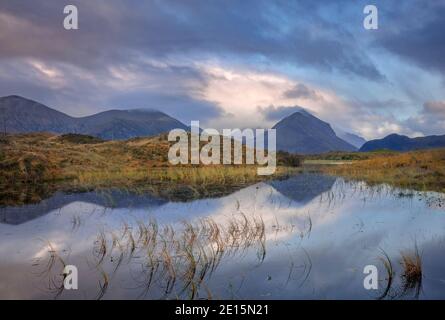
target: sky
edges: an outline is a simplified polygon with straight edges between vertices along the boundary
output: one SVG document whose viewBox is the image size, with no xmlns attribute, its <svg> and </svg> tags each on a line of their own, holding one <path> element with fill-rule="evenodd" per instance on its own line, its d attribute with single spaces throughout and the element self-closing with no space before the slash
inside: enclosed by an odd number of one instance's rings
<svg viewBox="0 0 445 320">
<path fill-rule="evenodd" d="M 381 138 L 391 133 L 419 136 L 445 133 L 445 0 L 368 1 L 354 0 L 293 1 L 267 0 L 168 0 L 154 1 L 118 0 L 71 0 L 67 2 L 58 0 L 0 0 L 0 96 L 16 94 L 32 99 L 73 116 L 84 116 L 111 109 L 158 109 L 188 124 L 192 120 L 200 120 L 201 127 L 224 128 L 269 128 L 282 118 L 302 107 L 337 128 L 360 135 L 367 139 Z M 79 17 L 79 30 L 64 30 L 64 5 L 77 5 Z M 378 30 L 367 30 L 363 27 L 364 7 L 373 3 L 378 9 Z"/>
</svg>

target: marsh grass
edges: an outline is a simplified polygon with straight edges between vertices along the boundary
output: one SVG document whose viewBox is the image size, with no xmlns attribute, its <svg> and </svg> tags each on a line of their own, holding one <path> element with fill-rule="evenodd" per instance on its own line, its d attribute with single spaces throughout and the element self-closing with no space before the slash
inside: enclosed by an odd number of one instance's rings
<svg viewBox="0 0 445 320">
<path fill-rule="evenodd" d="M 38 277 L 43 279 L 47 281 L 47 286 L 43 289 L 51 294 L 55 299 L 63 293 L 64 289 L 64 282 L 66 275 L 64 272 L 66 265 L 65 261 L 56 249 L 54 245 L 50 241 L 40 240 L 45 243 L 44 248 L 44 256 L 35 258 L 32 264 L 33 268 L 35 269 L 34 273 Z"/>
<path fill-rule="evenodd" d="M 402 292 L 404 296 L 410 292 L 414 292 L 414 297 L 418 298 L 422 288 L 422 277 L 423 279 L 422 270 L 422 259 L 416 244 L 414 251 L 410 252 L 401 252 L 401 264 L 403 268 L 402 281 Z"/>
<path fill-rule="evenodd" d="M 107 241 L 106 236 L 104 231 L 101 231 L 98 235 L 93 247 L 93 256 L 97 259 L 97 263 L 96 266 L 100 265 L 104 259 L 107 254 Z"/>
<path fill-rule="evenodd" d="M 381 248 L 382 254 L 382 255 L 379 259 L 383 265 L 385 269 L 386 273 L 386 279 L 385 277 L 386 284 L 385 288 L 381 295 L 376 299 L 380 300 L 385 299 L 390 293 L 392 286 L 395 273 L 393 267 L 391 260 L 388 254 L 382 249 Z"/>
<path fill-rule="evenodd" d="M 99 280 L 99 291 L 96 298 L 97 300 L 101 300 L 102 298 L 105 294 L 108 288 L 109 284 L 109 278 L 107 273 L 99 266 L 98 268 L 101 278 L 101 280 Z"/>
<path fill-rule="evenodd" d="M 211 298 L 212 294 L 206 284 L 224 258 L 234 258 L 238 256 L 243 256 L 248 248 L 255 248 L 257 260 L 259 264 L 263 262 L 266 256 L 266 235 L 264 221 L 259 217 L 249 217 L 243 214 L 236 214 L 223 224 L 218 223 L 211 218 L 203 218 L 193 222 L 184 221 L 178 225 L 160 225 L 153 218 L 146 222 L 139 220 L 135 222 L 136 229 L 124 222 L 122 228 L 108 232 L 100 231 L 94 244 L 93 255 L 96 260 L 96 265 L 100 278 L 99 298 L 103 297 L 108 287 L 110 279 L 109 273 L 104 276 L 104 270 L 111 269 L 110 273 L 114 274 L 123 262 L 138 261 L 143 267 L 137 288 L 141 288 L 141 297 L 145 297 L 149 292 L 153 284 L 162 289 L 162 295 L 158 298 L 182 298 L 193 299 L 200 298 L 203 293 L 205 298 Z"/>
<path fill-rule="evenodd" d="M 171 166 L 167 157 L 170 143 L 161 137 L 140 138 L 123 141 L 102 141 L 78 135 L 63 136 L 36 134 L 11 135 L 7 137 L 7 143 L 1 145 L 0 162 L 0 204 L 11 205 L 37 202 L 58 190 L 69 191 L 84 191 L 117 188 L 141 192 L 151 192 L 168 198 L 189 199 L 212 195 L 221 195 L 259 181 L 270 178 L 284 177 L 298 172 L 299 157 L 290 154 L 278 153 L 279 166 L 275 175 L 269 176 L 258 176 L 256 165 L 213 165 L 209 166 L 193 165 Z"/>
<path fill-rule="evenodd" d="M 160 225 L 154 218 L 147 221 L 137 220 L 134 225 L 124 221 L 120 228 L 107 231 L 103 229 L 99 231 L 93 243 L 92 255 L 94 263 L 90 267 L 97 272 L 98 284 L 96 299 L 104 298 L 115 275 L 123 264 L 141 265 L 142 269 L 137 280 L 141 291 L 140 297 L 145 297 L 150 293 L 150 289 L 155 286 L 156 290 L 152 290 L 151 294 L 163 299 L 173 298 L 184 299 L 213 298 L 212 294 L 206 283 L 212 276 L 224 259 L 236 259 L 245 255 L 247 249 L 251 248 L 255 250 L 258 264 L 262 263 L 266 256 L 266 233 L 264 221 L 261 217 L 253 216 L 248 216 L 243 213 L 237 213 L 221 223 L 209 218 L 204 218 L 192 221 L 184 221 L 174 225 Z M 64 291 L 63 282 L 65 276 L 62 271 L 66 264 L 53 245 L 49 242 L 45 242 L 45 250 L 48 254 L 34 262 L 33 267 L 43 266 L 43 270 L 37 275 L 48 280 L 47 290 L 57 298 Z"/>
<path fill-rule="evenodd" d="M 377 155 L 364 160 L 355 161 L 349 164 L 338 165 L 334 166 L 326 166 L 322 168 L 325 173 L 342 176 L 350 179 L 363 180 L 370 184 L 386 183 L 396 187 L 407 188 L 423 191 L 432 191 L 445 192 L 445 149 L 437 149 L 433 150 L 426 150 L 403 153 L 392 153 Z"/>
<path fill-rule="evenodd" d="M 305 258 L 303 261 L 303 264 L 299 267 L 303 269 L 301 273 L 301 281 L 298 287 L 301 288 L 306 282 L 311 274 L 313 265 L 312 264 L 312 260 L 307 250 L 302 247 L 303 248 L 301 248 L 304 254 Z"/>
<path fill-rule="evenodd" d="M 396 272 L 393 264 L 388 254 L 381 248 L 382 255 L 379 258 L 386 271 L 386 285 L 382 293 L 376 298 L 379 300 L 390 298 L 391 299 L 401 299 L 405 298 L 411 294 L 413 298 L 418 299 L 422 289 L 423 272 L 421 255 L 417 246 L 415 243 L 414 249 L 409 251 L 401 251 L 399 260 L 401 268 L 399 276 L 396 279 Z"/>
</svg>

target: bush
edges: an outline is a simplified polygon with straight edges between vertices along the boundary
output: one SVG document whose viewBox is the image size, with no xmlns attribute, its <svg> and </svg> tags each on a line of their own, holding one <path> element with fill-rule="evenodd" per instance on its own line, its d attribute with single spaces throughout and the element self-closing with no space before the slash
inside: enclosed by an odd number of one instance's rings
<svg viewBox="0 0 445 320">
<path fill-rule="evenodd" d="M 278 165 L 293 167 L 298 167 L 302 165 L 302 158 L 300 155 L 294 154 L 289 153 L 289 152 L 288 152 L 281 151 L 277 152 L 277 161 Z"/>
<path fill-rule="evenodd" d="M 87 135 L 77 134 L 69 133 L 71 134 L 64 134 L 59 137 L 60 142 L 66 142 L 76 144 L 95 144 L 104 142 L 105 141 L 101 139 L 96 137 Z"/>
</svg>

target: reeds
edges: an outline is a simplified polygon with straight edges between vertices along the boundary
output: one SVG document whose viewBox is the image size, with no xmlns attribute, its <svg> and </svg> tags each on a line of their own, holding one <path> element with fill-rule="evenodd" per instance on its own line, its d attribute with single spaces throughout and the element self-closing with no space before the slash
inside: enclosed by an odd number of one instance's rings
<svg viewBox="0 0 445 320">
<path fill-rule="evenodd" d="M 376 299 L 381 300 L 387 297 L 390 292 L 393 282 L 394 275 L 394 271 L 392 263 L 387 253 L 382 249 L 382 255 L 379 259 L 382 263 L 385 269 L 386 273 L 386 285 L 384 290 L 381 295 Z"/>
<path fill-rule="evenodd" d="M 101 231 L 98 235 L 93 247 L 93 254 L 97 259 L 97 265 L 100 265 L 103 261 L 107 253 L 107 243 L 106 236 L 104 231 Z"/>
<path fill-rule="evenodd" d="M 382 256 L 378 258 L 382 263 L 386 271 L 386 285 L 381 295 L 376 298 L 380 300 L 387 298 L 395 299 L 398 298 L 403 298 L 413 292 L 413 298 L 417 299 L 421 293 L 423 276 L 421 256 L 416 243 L 413 251 L 404 251 L 400 253 L 400 262 L 401 268 L 400 275 L 397 282 L 396 274 L 393 264 L 388 254 L 382 249 Z"/>
<path fill-rule="evenodd" d="M 245 254 L 246 248 L 256 248 L 258 262 L 261 263 L 266 258 L 266 235 L 264 222 L 261 217 L 249 217 L 240 213 L 231 218 L 223 224 L 218 223 L 212 219 L 208 218 L 199 219 L 193 222 L 184 221 L 179 225 L 159 225 L 156 220 L 151 219 L 147 222 L 139 220 L 134 224 L 138 227 L 134 228 L 123 222 L 123 227 L 109 232 L 100 231 L 94 244 L 93 254 L 96 258 L 97 268 L 101 277 L 99 298 L 101 298 L 108 287 L 109 277 L 104 275 L 105 257 L 109 256 L 113 266 L 112 273 L 116 272 L 124 260 L 123 257 L 127 255 L 129 263 L 136 255 L 138 260 L 142 260 L 143 272 L 144 276 L 141 281 L 142 292 L 140 296 L 145 296 L 150 292 L 150 288 L 155 282 L 158 288 L 163 288 L 162 298 L 173 297 L 179 297 L 193 299 L 199 297 L 201 291 L 205 293 L 205 297 L 212 297 L 211 293 L 205 284 L 225 257 Z"/>
<path fill-rule="evenodd" d="M 98 300 L 102 299 L 102 298 L 105 294 L 108 288 L 109 284 L 109 278 L 107 273 L 100 267 L 98 267 L 101 277 L 101 280 L 99 280 L 99 291 L 96 298 Z"/>
<path fill-rule="evenodd" d="M 402 280 L 402 284 L 403 294 L 406 295 L 409 291 L 414 291 L 414 297 L 418 299 L 422 286 L 422 262 L 420 254 L 417 245 L 416 245 L 413 252 L 401 252 L 401 264 L 403 268 Z"/>
<path fill-rule="evenodd" d="M 47 291 L 51 294 L 56 298 L 60 296 L 64 290 L 64 282 L 66 275 L 64 271 L 66 264 L 64 260 L 50 241 L 44 241 L 45 245 L 44 251 L 47 253 L 45 256 L 36 258 L 32 265 L 35 269 L 43 265 L 43 269 L 36 272 L 37 276 L 46 279 L 47 283 L 47 287 L 43 289 Z"/>
</svg>

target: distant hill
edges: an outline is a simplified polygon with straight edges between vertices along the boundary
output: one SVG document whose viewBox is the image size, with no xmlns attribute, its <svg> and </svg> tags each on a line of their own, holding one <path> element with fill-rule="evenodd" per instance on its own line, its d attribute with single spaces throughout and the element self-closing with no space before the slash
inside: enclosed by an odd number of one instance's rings
<svg viewBox="0 0 445 320">
<path fill-rule="evenodd" d="M 363 138 L 362 137 L 352 133 L 348 132 L 346 132 L 338 128 L 334 127 L 333 129 L 338 137 L 352 145 L 358 149 L 362 147 L 367 141 Z"/>
<path fill-rule="evenodd" d="M 166 132 L 176 128 L 188 130 L 186 126 L 179 121 L 162 112 L 153 110 L 110 110 L 90 116 L 78 119 L 80 132 L 99 137 L 103 139 L 126 139 L 139 136 L 148 136 L 155 135 Z"/>
<path fill-rule="evenodd" d="M 57 111 L 35 101 L 18 96 L 8 96 L 0 98 L 0 131 L 5 131 L 10 133 L 49 132 L 62 134 L 67 133 L 77 133 L 90 135 L 104 139 L 112 139 L 121 140 L 139 136 L 150 136 L 169 131 L 174 128 L 189 129 L 184 124 L 162 112 L 154 110 L 112 110 L 103 112 L 89 116 L 77 118 L 69 116 L 61 112 Z"/>
<path fill-rule="evenodd" d="M 277 150 L 303 154 L 312 154 L 323 153 L 331 151 L 356 151 L 357 148 L 345 141 L 339 138 L 329 124 L 321 120 L 304 110 L 300 110 L 288 116 L 280 121 L 273 127 L 277 133 Z"/>
<path fill-rule="evenodd" d="M 445 135 L 437 136 L 431 136 L 412 138 L 402 135 L 392 134 L 382 139 L 373 140 L 369 141 L 363 145 L 360 149 L 361 152 L 372 151 L 384 149 L 392 150 L 397 151 L 407 151 L 424 149 L 441 148 L 445 148 Z"/>
<path fill-rule="evenodd" d="M 56 133 L 75 132 L 76 130 L 76 126 L 75 119 L 61 112 L 57 111 L 37 102 L 17 96 L 0 97 L 0 128 L 2 132 L 5 130 L 10 133 L 15 133 L 34 132 L 47 131 Z"/>
</svg>

